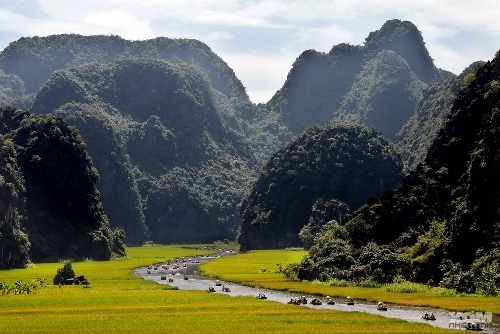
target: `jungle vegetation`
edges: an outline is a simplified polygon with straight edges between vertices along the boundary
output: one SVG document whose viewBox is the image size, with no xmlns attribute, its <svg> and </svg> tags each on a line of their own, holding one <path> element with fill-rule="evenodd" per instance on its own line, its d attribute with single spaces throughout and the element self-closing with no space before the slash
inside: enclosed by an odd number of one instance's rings
<svg viewBox="0 0 500 334">
<path fill-rule="evenodd" d="M 390 19 L 379 30 L 369 33 L 363 45 L 338 44 L 327 53 L 307 49 L 298 57 L 282 87 L 268 103 L 256 105 L 249 100 L 245 88 L 229 66 L 206 45 L 196 40 L 160 38 L 143 41 L 127 41 L 118 36 L 55 35 L 46 37 L 25 37 L 13 42 L 0 53 L 0 100 L 1 108 L 0 183 L 2 194 L 0 233 L 2 267 L 17 267 L 32 261 L 68 258 L 105 259 L 124 252 L 123 244 L 201 242 L 238 238 L 243 249 L 306 246 L 310 257 L 297 266 L 297 276 L 304 279 L 347 280 L 354 282 L 386 282 L 395 278 L 446 286 L 467 291 L 497 291 L 498 287 L 498 118 L 498 60 L 473 63 L 458 76 L 435 67 L 419 30 L 410 22 Z"/>
<path fill-rule="evenodd" d="M 0 268 L 22 267 L 30 261 L 48 261 L 68 257 L 76 259 L 91 258 L 97 260 L 110 259 L 113 254 L 123 256 L 125 252 L 122 231 L 110 229 L 107 217 L 102 207 L 96 185 L 99 176 L 88 155 L 83 140 L 75 129 L 69 126 L 61 119 L 54 116 L 37 116 L 9 107 L 0 107 L 0 152 L 1 156 L 0 173 L 1 200 L 0 211 L 0 236 L 1 240 L 0 261 Z"/>
<path fill-rule="evenodd" d="M 499 195 L 500 149 L 500 52 L 495 58 L 481 67 L 459 93 L 443 125 L 428 151 L 424 161 L 405 177 L 401 186 L 379 197 L 370 199 L 359 209 L 347 217 L 345 224 L 332 224 L 324 229 L 318 240 L 310 249 L 307 258 L 296 267 L 298 277 L 306 279 L 390 282 L 396 278 L 453 288 L 461 292 L 497 295 L 500 291 L 500 199 Z"/>
</svg>

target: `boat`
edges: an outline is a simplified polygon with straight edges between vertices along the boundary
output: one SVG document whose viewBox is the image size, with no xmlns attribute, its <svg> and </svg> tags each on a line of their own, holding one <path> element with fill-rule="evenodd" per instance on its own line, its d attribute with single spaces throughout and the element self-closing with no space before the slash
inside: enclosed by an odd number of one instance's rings
<svg viewBox="0 0 500 334">
<path fill-rule="evenodd" d="M 354 301 L 349 295 L 346 299 L 346 304 L 349 305 L 354 305 Z"/>
<path fill-rule="evenodd" d="M 471 323 L 469 322 L 465 328 L 466 330 L 475 331 L 481 331 L 483 330 L 478 323 Z"/>
<path fill-rule="evenodd" d="M 310 302 L 310 304 L 315 305 L 322 305 L 322 304 L 321 300 L 317 298 L 313 298 Z"/>
<path fill-rule="evenodd" d="M 382 311 L 387 311 L 387 307 L 384 303 L 380 301 L 377 305 L 377 310 Z"/>
</svg>

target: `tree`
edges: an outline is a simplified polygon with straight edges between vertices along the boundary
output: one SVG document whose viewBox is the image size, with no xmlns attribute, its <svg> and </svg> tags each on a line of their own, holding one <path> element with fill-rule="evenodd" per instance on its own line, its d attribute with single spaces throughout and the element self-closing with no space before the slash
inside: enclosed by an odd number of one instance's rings
<svg viewBox="0 0 500 334">
<path fill-rule="evenodd" d="M 66 280 L 70 279 L 75 277 L 75 273 L 72 267 L 72 262 L 68 260 L 67 260 L 63 262 L 63 267 L 58 268 L 56 274 L 53 279 L 53 284 L 56 285 L 64 285 Z"/>
</svg>

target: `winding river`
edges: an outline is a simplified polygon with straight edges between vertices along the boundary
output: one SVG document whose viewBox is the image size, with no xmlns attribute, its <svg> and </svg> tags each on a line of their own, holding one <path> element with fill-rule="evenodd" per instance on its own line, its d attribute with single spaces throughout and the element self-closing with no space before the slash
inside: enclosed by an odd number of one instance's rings
<svg viewBox="0 0 500 334">
<path fill-rule="evenodd" d="M 214 287 L 217 293 L 221 293 L 231 296 L 250 296 L 255 297 L 262 293 L 267 297 L 267 301 L 271 301 L 283 303 L 287 303 L 292 299 L 299 296 L 288 292 L 277 291 L 256 287 L 249 287 L 229 282 L 220 282 L 221 286 L 216 286 L 216 281 L 204 277 L 197 274 L 197 269 L 201 263 L 211 260 L 218 256 L 199 256 L 190 258 L 182 259 L 176 261 L 155 266 L 136 268 L 133 273 L 143 278 L 154 281 L 160 284 L 168 284 L 176 287 L 181 290 L 206 290 L 210 287 Z M 450 328 L 450 312 L 438 309 L 404 306 L 387 304 L 387 311 L 381 311 L 377 310 L 376 305 L 366 302 L 357 302 L 353 305 L 347 305 L 344 300 L 334 298 L 336 304 L 330 305 L 325 303 L 324 300 L 322 305 L 303 304 L 296 307 L 305 307 L 337 310 L 350 312 L 354 311 L 359 312 L 364 312 L 419 323 L 425 323 L 435 326 L 445 328 Z M 498 316 L 494 316 L 492 325 L 484 329 L 482 333 L 493 333 L 500 334 L 500 320 Z M 436 321 L 430 321 L 422 319 L 422 315 L 427 312 L 429 315 L 432 311 L 436 317 Z M 229 288 L 229 292 L 222 292 L 222 286 Z M 309 301 L 314 297 L 306 296 Z M 460 326 L 455 326 L 458 330 Z"/>
</svg>

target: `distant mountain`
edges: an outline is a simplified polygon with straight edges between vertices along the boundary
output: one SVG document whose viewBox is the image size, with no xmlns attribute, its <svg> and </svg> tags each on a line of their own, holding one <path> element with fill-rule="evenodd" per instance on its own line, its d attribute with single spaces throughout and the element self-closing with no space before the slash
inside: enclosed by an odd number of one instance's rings
<svg viewBox="0 0 500 334">
<path fill-rule="evenodd" d="M 336 114 L 337 118 L 359 124 L 366 124 L 378 130 L 388 139 L 395 140 L 396 134 L 413 114 L 416 105 L 426 84 L 418 79 L 417 75 L 411 70 L 407 61 L 393 51 L 382 50 L 366 63 L 356 77 L 349 91 L 344 97 Z"/>
<path fill-rule="evenodd" d="M 268 108 L 279 111 L 283 117 L 283 121 L 294 135 L 298 135 L 308 127 L 315 124 L 325 124 L 332 120 L 348 121 L 373 127 L 391 140 L 396 140 L 396 135 L 403 125 L 411 117 L 424 88 L 435 82 L 452 78 L 453 74 L 436 68 L 426 48 L 420 32 L 411 22 L 396 20 L 386 21 L 380 30 L 370 33 L 363 46 L 356 46 L 341 44 L 333 47 L 329 53 L 322 53 L 311 50 L 306 51 L 296 60 L 283 86 L 267 104 Z"/>
<path fill-rule="evenodd" d="M 1 135 L 0 146 L 0 190 L 3 194 L 0 207 L 0 237 L 1 243 L 0 268 L 24 267 L 30 259 L 36 261 L 51 261 L 67 258 L 79 259 L 90 258 L 98 260 L 109 259 L 114 252 L 124 255 L 121 232 L 111 230 L 101 204 L 96 186 L 98 176 L 85 149 L 85 145 L 77 132 L 60 119 L 50 116 L 33 116 L 25 112 L 3 106 L 0 110 Z"/>
<path fill-rule="evenodd" d="M 229 66 L 206 45 L 196 40 L 160 38 L 143 41 L 128 41 L 116 36 L 85 36 L 69 34 L 44 37 L 22 38 L 10 44 L 0 55 L 0 100 L 39 113 L 47 114 L 54 112 L 79 129 L 101 177 L 98 184 L 103 204 L 112 225 L 125 229 L 128 243 L 141 243 L 149 239 L 159 242 L 207 241 L 235 237 L 240 220 L 236 212 L 236 207 L 247 184 L 256 177 L 256 172 L 272 152 L 278 149 L 290 136 L 276 113 L 254 105 L 250 102 L 243 86 Z"/>
<path fill-rule="evenodd" d="M 500 267 L 500 195 L 500 78 L 500 52 L 494 59 L 461 80 L 448 87 L 434 86 L 445 93 L 459 86 L 463 87 L 453 104 L 426 156 L 424 162 L 407 176 L 399 188 L 380 197 L 372 200 L 351 215 L 344 226 L 331 226 L 311 249 L 309 256 L 298 267 L 299 278 L 316 279 L 348 279 L 353 281 L 374 280 L 378 282 L 392 281 L 397 274 L 404 279 L 450 287 L 463 292 L 480 292 L 486 294 L 496 294 L 500 283 L 494 278 Z M 448 96 L 443 93 L 443 110 L 448 102 Z M 344 255 L 346 250 L 350 251 L 348 260 Z"/>
<path fill-rule="evenodd" d="M 94 63 L 55 72 L 37 93 L 31 110 L 36 113 L 54 113 L 78 128 L 87 144 L 93 160 L 102 177 L 99 186 L 103 203 L 112 225 L 125 228 L 128 243 L 140 243 L 148 239 L 158 242 L 202 242 L 235 237 L 239 223 L 236 208 L 245 190 L 255 178 L 257 167 L 263 164 L 263 157 L 275 150 L 286 137 L 286 133 L 272 113 L 254 106 L 246 98 L 236 99 L 213 88 L 211 80 L 202 69 L 179 60 L 163 60 L 147 58 L 128 58 L 105 64 Z"/>
<path fill-rule="evenodd" d="M 45 37 L 20 38 L 0 53 L 0 103 L 7 103 L 37 114 L 55 114 L 77 128 L 101 177 L 96 185 L 111 226 L 125 229 L 128 244 L 139 244 L 147 240 L 158 242 L 202 242 L 235 237 L 242 221 L 254 219 L 238 216 L 238 205 L 247 195 L 269 157 L 283 147 L 293 136 L 300 137 L 309 126 L 318 125 L 330 127 L 339 122 L 368 126 L 397 144 L 408 170 L 421 162 L 441 123 L 449 112 L 453 96 L 467 79 L 436 68 L 418 29 L 411 22 L 392 20 L 368 35 L 362 46 L 343 44 L 334 46 L 327 54 L 307 49 L 295 62 L 283 86 L 266 105 L 256 105 L 250 102 L 244 87 L 229 66 L 206 45 L 196 40 L 160 38 L 143 41 L 128 41 L 116 36 L 57 35 Z M 307 203 L 307 210 L 314 210 L 314 218 L 301 216 L 298 229 L 312 221 L 315 230 L 348 204 L 352 211 L 367 198 L 360 187 L 352 198 L 316 197 Z M 296 242 L 298 237 L 295 226 L 289 240 Z M 386 158 L 374 155 L 373 160 Z"/>
<path fill-rule="evenodd" d="M 7 74 L 0 70 L 0 105 L 6 104 L 11 100 L 19 97 L 25 94 L 24 83 L 17 75 Z"/>
<path fill-rule="evenodd" d="M 424 161 L 426 153 L 443 125 L 460 90 L 465 87 L 473 79 L 476 72 L 485 62 L 475 62 L 468 67 L 457 77 L 432 84 L 422 91 L 422 96 L 419 100 L 415 109 L 414 113 L 401 129 L 398 134 L 398 145 L 401 149 L 405 162 L 406 167 L 411 170 Z"/>
<path fill-rule="evenodd" d="M 5 74 L 12 75 L 20 79 L 27 94 L 35 93 L 55 71 L 69 68 L 94 62 L 107 63 L 118 59 L 133 58 L 179 59 L 204 69 L 213 86 L 228 97 L 247 97 L 244 87 L 234 74 L 231 68 L 205 44 L 196 40 L 188 39 L 171 39 L 162 37 L 143 41 L 129 41 L 117 36 L 85 36 L 74 34 L 63 34 L 44 37 L 25 37 L 9 44 L 0 54 L 0 68 Z"/>
<path fill-rule="evenodd" d="M 242 203 L 240 211 L 243 219 L 238 239 L 242 249 L 282 248 L 301 245 L 298 234 L 302 227 L 309 223 L 316 201 L 334 201 L 345 204 L 342 211 L 354 210 L 364 203 L 367 199 L 397 186 L 402 178 L 402 167 L 400 160 L 392 146 L 379 133 L 361 126 L 349 124 L 338 124 L 323 127 L 319 126 L 312 127 L 272 156 L 250 193 Z M 337 210 L 333 210 L 334 216 L 327 218 L 338 220 Z"/>
</svg>

